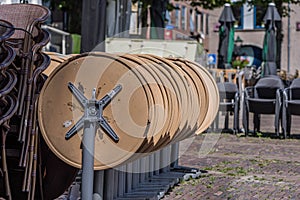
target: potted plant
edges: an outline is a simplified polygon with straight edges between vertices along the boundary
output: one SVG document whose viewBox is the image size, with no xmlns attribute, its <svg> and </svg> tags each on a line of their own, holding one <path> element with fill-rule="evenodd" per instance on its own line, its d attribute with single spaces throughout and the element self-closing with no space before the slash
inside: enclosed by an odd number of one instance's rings
<svg viewBox="0 0 300 200">
<path fill-rule="evenodd" d="M 242 69 L 248 65 L 249 63 L 249 59 L 248 61 L 247 57 L 243 56 L 238 56 L 235 58 L 236 59 L 232 61 L 232 67 L 236 69 Z"/>
</svg>

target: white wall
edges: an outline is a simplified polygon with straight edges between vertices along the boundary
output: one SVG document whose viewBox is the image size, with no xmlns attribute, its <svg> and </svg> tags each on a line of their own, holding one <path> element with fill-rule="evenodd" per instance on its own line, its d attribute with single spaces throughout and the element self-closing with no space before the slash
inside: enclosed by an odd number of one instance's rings
<svg viewBox="0 0 300 200">
<path fill-rule="evenodd" d="M 254 25 L 254 20 L 253 16 L 254 14 L 254 10 L 252 9 L 249 10 L 249 5 L 245 4 L 243 6 L 243 16 L 244 14 L 243 21 L 243 29 L 253 29 Z"/>
<path fill-rule="evenodd" d="M 291 34 L 290 41 L 290 73 L 292 74 L 294 73 L 296 69 L 300 70 L 300 53 L 299 49 L 300 45 L 300 31 L 296 31 L 296 22 L 300 22 L 300 6 L 291 5 L 291 9 L 294 11 L 291 13 L 290 24 L 290 36 Z M 283 32 L 284 36 L 282 46 L 282 58 L 281 62 L 282 68 L 287 70 L 287 65 L 288 39 L 288 18 L 286 17 L 287 18 L 283 18 Z"/>
<path fill-rule="evenodd" d="M 0 4 L 7 4 L 20 3 L 20 0 L 0 0 Z M 28 3 L 35 4 L 43 5 L 42 4 L 42 0 L 28 0 Z"/>
</svg>

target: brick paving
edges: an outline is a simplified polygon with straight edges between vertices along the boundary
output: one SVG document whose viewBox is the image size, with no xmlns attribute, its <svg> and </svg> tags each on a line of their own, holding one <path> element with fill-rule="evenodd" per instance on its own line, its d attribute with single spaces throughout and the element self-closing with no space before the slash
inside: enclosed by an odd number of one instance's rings
<svg viewBox="0 0 300 200">
<path fill-rule="evenodd" d="M 197 136 L 181 143 L 181 150 L 184 146 L 188 146 L 187 150 L 182 150 L 183 152 L 179 160 L 179 165 L 196 168 L 207 171 L 200 178 L 182 182 L 176 186 L 163 198 L 164 200 L 179 199 L 201 199 L 211 199 L 220 200 L 227 199 L 248 200 L 291 199 L 296 200 L 300 199 L 300 117 L 293 117 L 292 126 L 292 138 L 283 140 L 285 139 L 276 138 L 273 129 L 273 121 L 272 117 L 267 117 L 262 119 L 261 128 L 262 132 L 254 136 L 250 136 L 246 137 L 242 134 L 235 135 L 224 133 L 220 134 L 216 133 L 208 133 Z"/>
</svg>

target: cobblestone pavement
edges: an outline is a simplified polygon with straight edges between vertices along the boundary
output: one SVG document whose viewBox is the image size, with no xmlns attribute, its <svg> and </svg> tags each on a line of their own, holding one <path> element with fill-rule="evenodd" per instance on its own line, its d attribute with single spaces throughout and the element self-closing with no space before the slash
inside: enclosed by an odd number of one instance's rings
<svg viewBox="0 0 300 200">
<path fill-rule="evenodd" d="M 181 156 L 179 160 L 179 165 L 196 168 L 207 171 L 200 178 L 182 182 L 171 190 L 163 199 L 165 200 L 174 199 L 201 199 L 213 199 L 217 200 L 222 199 L 252 200 L 277 199 L 292 199 L 296 200 L 300 199 L 300 137 L 299 119 L 293 121 L 292 132 L 293 130 L 292 139 L 283 139 L 275 138 L 270 129 L 270 121 L 262 121 L 262 130 L 271 132 L 269 133 L 260 133 L 255 136 L 246 137 L 242 134 L 237 135 L 227 134 L 208 133 L 197 136 L 193 139 L 191 143 L 184 141 L 181 146 L 189 145 L 188 149 Z"/>
</svg>

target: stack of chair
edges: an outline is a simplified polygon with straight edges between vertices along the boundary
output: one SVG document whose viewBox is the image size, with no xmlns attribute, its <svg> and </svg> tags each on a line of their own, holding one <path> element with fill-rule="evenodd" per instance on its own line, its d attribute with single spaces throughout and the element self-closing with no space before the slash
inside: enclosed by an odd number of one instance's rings
<svg viewBox="0 0 300 200">
<path fill-rule="evenodd" d="M 210 69 L 210 72 L 215 79 L 216 80 L 220 97 L 219 110 L 214 121 L 212 125 L 212 129 L 219 131 L 219 116 L 220 112 L 225 115 L 224 123 L 224 127 L 222 128 L 222 132 L 230 132 L 235 134 L 239 132 L 239 122 L 240 100 L 240 92 L 242 89 L 242 78 L 239 71 L 234 69 L 230 70 L 218 69 Z M 229 114 L 233 115 L 233 129 L 229 129 Z"/>
<path fill-rule="evenodd" d="M 24 181 L 19 180 L 11 189 L 16 191 L 11 193 L 18 194 L 20 189 L 23 193 L 18 196 L 14 196 L 14 199 L 35 199 L 35 187 L 37 180 L 36 178 L 38 163 L 37 159 L 38 155 L 38 130 L 36 114 L 36 108 L 38 95 L 44 81 L 42 74 L 41 76 L 42 71 L 46 69 L 50 62 L 50 58 L 46 54 L 42 53 L 42 48 L 49 42 L 50 38 L 49 33 L 40 27 L 46 21 L 50 14 L 49 10 L 43 6 L 30 4 L 9 4 L 5 5 L 0 5 L 0 19 L 8 21 L 14 26 L 14 33 L 10 35 L 6 42 L 16 52 L 16 56 L 13 62 L 14 69 L 17 73 L 17 78 L 12 80 L 18 80 L 15 89 L 17 100 L 14 107 L 17 111 L 9 124 L 12 128 L 8 131 L 8 140 L 5 147 L 11 152 L 10 166 L 12 166 L 11 177 L 20 177 Z M 8 199 L 12 198 L 11 194 L 5 193 Z M 4 186 L 9 190 L 9 184 Z"/>
<path fill-rule="evenodd" d="M 292 119 L 292 115 L 300 115 L 300 78 L 297 78 L 292 81 L 291 85 L 283 90 L 283 94 L 282 113 L 282 121 L 283 135 L 285 139 L 288 135 L 290 137 Z"/>
<path fill-rule="evenodd" d="M 220 112 L 224 112 L 225 114 L 225 118 L 223 132 L 232 131 L 228 128 L 229 118 L 229 113 L 233 114 L 233 128 L 232 130 L 234 134 L 238 133 L 239 129 L 239 120 L 240 100 L 240 96 L 237 84 L 230 82 L 220 82 L 218 83 L 217 84 L 218 88 L 220 97 L 219 110 Z M 216 124 L 216 127 L 218 130 L 219 113 L 218 113 L 215 120 Z"/>
<path fill-rule="evenodd" d="M 260 132 L 260 121 L 261 115 L 274 115 L 275 117 L 274 123 L 275 131 L 276 135 L 279 136 L 279 130 L 281 111 L 281 107 L 280 100 L 281 96 L 280 91 L 284 90 L 284 85 L 281 79 L 277 76 L 265 76 L 267 77 L 260 78 L 257 83 L 253 86 L 249 86 L 245 88 L 244 93 L 243 119 L 243 126 L 245 130 L 245 134 L 248 135 L 249 131 L 249 113 L 253 113 L 253 122 L 254 126 L 253 133 Z"/>
<path fill-rule="evenodd" d="M 7 40 L 14 32 L 13 25 L 6 21 L 0 19 L 0 120 L 1 142 L 1 154 L 0 156 L 2 165 L 0 168 L 2 176 L 2 180 L 3 184 L 1 184 L 0 189 L 3 185 L 3 191 L 6 196 L 11 196 L 11 190 L 10 192 L 8 173 L 8 169 L 6 161 L 6 151 L 5 147 L 6 143 L 6 137 L 10 128 L 10 120 L 12 116 L 16 113 L 18 104 L 17 99 L 14 93 L 14 89 L 16 85 L 17 81 L 16 71 L 12 65 L 12 63 L 15 57 L 15 51 L 11 47 L 6 44 Z"/>
</svg>

